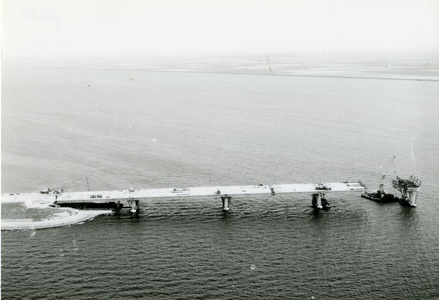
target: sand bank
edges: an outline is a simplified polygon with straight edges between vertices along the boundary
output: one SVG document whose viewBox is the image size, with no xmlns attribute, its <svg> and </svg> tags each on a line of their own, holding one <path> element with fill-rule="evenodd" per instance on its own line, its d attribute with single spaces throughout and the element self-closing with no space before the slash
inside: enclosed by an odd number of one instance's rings
<svg viewBox="0 0 439 300">
<path fill-rule="evenodd" d="M 1 230 L 26 230 L 41 229 L 59 227 L 71 225 L 88 220 L 92 219 L 99 215 L 107 214 L 111 214 L 113 212 L 109 210 L 95 210 L 85 211 L 70 209 L 75 212 L 71 215 L 69 211 L 65 211 L 55 214 L 53 218 L 48 220 L 34 221 L 31 219 L 2 219 L 1 224 Z"/>
<path fill-rule="evenodd" d="M 112 214 L 112 210 L 80 210 L 69 208 L 50 207 L 53 205 L 48 197 L 42 197 L 37 194 L 23 194 L 15 197 L 7 197 L 10 195 L 2 195 L 2 211 L 1 230 L 28 230 L 50 228 L 66 226 L 92 219 L 99 215 L 108 214 Z"/>
</svg>

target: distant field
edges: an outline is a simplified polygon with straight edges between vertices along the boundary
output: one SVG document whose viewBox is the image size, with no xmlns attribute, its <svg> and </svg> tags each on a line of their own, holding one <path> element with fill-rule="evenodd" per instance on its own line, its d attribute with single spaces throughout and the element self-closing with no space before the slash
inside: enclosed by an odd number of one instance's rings
<svg viewBox="0 0 439 300">
<path fill-rule="evenodd" d="M 305 55 L 276 55 L 246 56 L 190 57 L 175 59 L 166 58 L 142 59 L 130 59 L 125 61 L 105 62 L 101 61 L 61 62 L 43 62 L 37 63 L 17 62 L 13 64 L 60 67 L 67 67 L 101 69 L 136 70 L 141 70 L 157 72 L 189 72 L 212 73 L 293 76 L 364 78 L 399 79 L 410 80 L 439 80 L 439 53 L 430 53 L 410 54 L 409 55 L 395 54 L 327 54 L 326 53 Z"/>
<path fill-rule="evenodd" d="M 402 79 L 425 80 L 439 80 L 439 55 L 433 55 L 408 56 L 365 56 L 333 55 L 329 56 L 313 55 L 251 57 L 243 58 L 235 57 L 219 59 L 205 60 L 197 60 L 182 62 L 177 61 L 173 62 L 155 62 L 149 65 L 141 66 L 147 69 L 161 71 L 173 71 L 233 73 L 244 74 L 296 76 L 339 77 L 370 78 Z"/>
</svg>

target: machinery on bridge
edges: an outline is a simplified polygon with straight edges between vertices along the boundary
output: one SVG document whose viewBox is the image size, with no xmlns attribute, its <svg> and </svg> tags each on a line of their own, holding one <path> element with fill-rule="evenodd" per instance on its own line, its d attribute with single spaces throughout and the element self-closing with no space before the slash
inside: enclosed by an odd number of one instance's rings
<svg viewBox="0 0 439 300">
<path fill-rule="evenodd" d="M 416 202 L 418 193 L 422 182 L 413 175 L 408 179 L 404 179 L 396 175 L 396 179 L 392 180 L 392 184 L 395 189 L 401 192 L 401 197 L 399 201 L 401 205 L 406 206 L 416 207 Z"/>
</svg>

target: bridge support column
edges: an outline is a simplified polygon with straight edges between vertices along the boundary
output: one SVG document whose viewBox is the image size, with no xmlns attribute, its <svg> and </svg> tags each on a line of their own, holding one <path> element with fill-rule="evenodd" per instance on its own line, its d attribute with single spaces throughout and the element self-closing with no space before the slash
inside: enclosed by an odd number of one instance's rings
<svg viewBox="0 0 439 300">
<path fill-rule="evenodd" d="M 408 188 L 407 191 L 407 201 L 410 206 L 415 207 L 416 207 L 416 202 L 419 189 L 420 188 Z"/>
<path fill-rule="evenodd" d="M 229 211 L 229 206 L 231 203 L 231 201 L 232 197 L 230 196 L 224 195 L 226 196 L 221 197 L 222 203 L 223 211 Z"/>
<path fill-rule="evenodd" d="M 325 194 L 318 193 L 316 194 L 312 194 L 312 205 L 316 208 L 321 209 L 323 208 L 322 203 L 322 198 L 324 195 Z"/>
<path fill-rule="evenodd" d="M 130 213 L 136 213 L 138 211 L 139 207 L 139 200 L 128 200 L 128 203 L 131 207 Z"/>
<path fill-rule="evenodd" d="M 117 200 L 116 204 L 116 208 L 115 206 L 114 212 L 118 212 L 116 213 L 120 212 L 122 206 L 119 200 L 118 202 Z"/>
</svg>

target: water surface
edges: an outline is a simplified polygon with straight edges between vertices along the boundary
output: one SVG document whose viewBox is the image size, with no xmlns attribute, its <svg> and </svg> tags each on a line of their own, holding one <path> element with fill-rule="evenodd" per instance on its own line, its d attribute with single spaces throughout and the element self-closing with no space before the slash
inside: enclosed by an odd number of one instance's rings
<svg viewBox="0 0 439 300">
<path fill-rule="evenodd" d="M 228 185 L 360 180 L 374 189 L 381 181 L 381 165 L 388 185 L 393 172 L 405 177 L 414 174 L 423 181 L 417 209 L 405 208 L 396 203 L 383 205 L 360 198 L 357 193 L 334 194 L 326 196 L 333 205 L 331 211 L 314 211 L 309 195 L 248 196 L 234 199 L 229 214 L 221 214 L 221 200 L 208 197 L 181 199 L 154 200 L 142 205 L 139 215 L 102 216 L 83 224 L 51 230 L 2 232 L 2 294 L 5 299 L 42 298 L 48 299 L 167 298 L 250 299 L 259 298 L 324 299 L 439 298 L 439 249 L 436 180 L 439 176 L 439 124 L 439 83 L 426 81 L 272 76 L 234 74 L 155 72 L 128 69 L 34 68 L 6 66 L 2 71 L 2 193 L 36 191 L 44 187 L 62 186 L 66 191 L 87 190 L 86 176 L 91 190 Z"/>
</svg>

